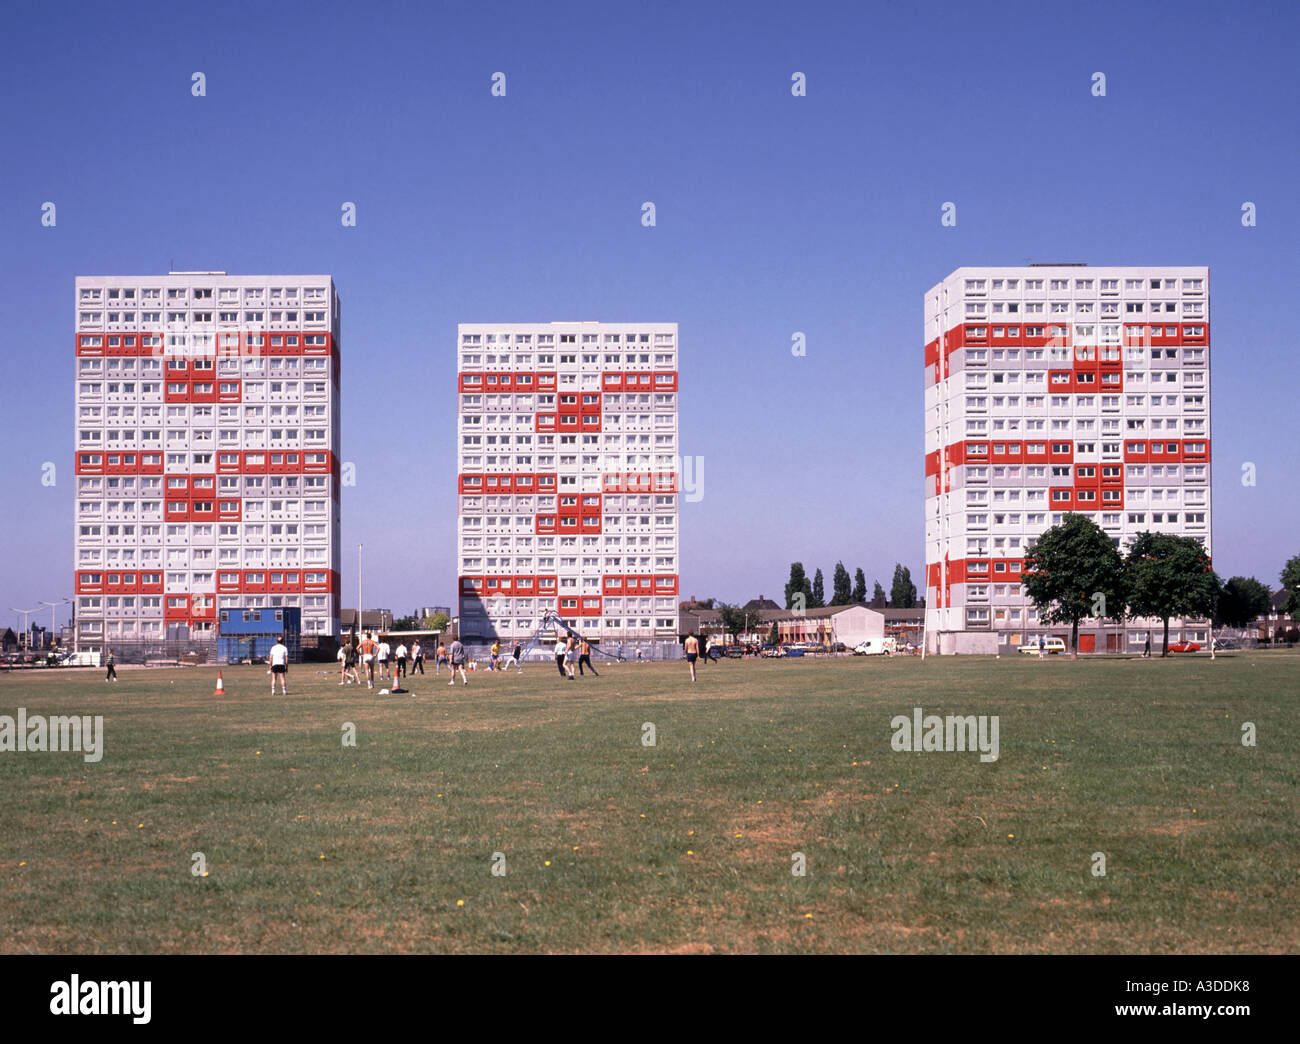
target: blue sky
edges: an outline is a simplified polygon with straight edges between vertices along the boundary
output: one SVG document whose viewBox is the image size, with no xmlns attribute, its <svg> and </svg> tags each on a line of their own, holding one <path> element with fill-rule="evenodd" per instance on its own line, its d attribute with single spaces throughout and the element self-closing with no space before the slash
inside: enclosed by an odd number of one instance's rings
<svg viewBox="0 0 1300 1044">
<path fill-rule="evenodd" d="M 0 610 L 72 594 L 73 278 L 218 267 L 236 273 L 332 273 L 343 297 L 343 458 L 356 464 L 358 483 L 343 498 L 344 605 L 355 601 L 355 543 L 366 542 L 366 603 L 398 610 L 453 602 L 455 586 L 455 323 L 462 321 L 676 321 L 681 325 L 681 453 L 705 457 L 705 498 L 682 506 L 681 593 L 737 600 L 780 594 L 792 559 L 830 575 L 837 558 L 888 585 L 895 560 L 922 574 L 922 293 L 957 266 L 1051 260 L 1211 266 L 1215 562 L 1221 575 L 1254 574 L 1273 586 L 1284 559 L 1300 551 L 1294 439 L 1296 338 L 1286 321 L 1298 274 L 1296 12 L 1286 5 L 1092 4 L 616 3 L 26 5 L 8 12 L 0 59 L 0 318 L 0 489 Z M 357 228 L 340 227 L 342 202 L 357 203 Z M 957 228 L 939 226 L 944 201 L 957 203 Z M 1258 227 L 1240 225 L 1242 202 L 1258 205 Z M 44 201 L 57 203 L 57 227 L 40 226 Z M 792 332 L 806 333 L 807 357 L 790 355 Z M 657 227 L 641 227 L 643 201 L 657 205 Z M 207 97 L 191 96 L 192 72 L 206 73 Z M 791 96 L 793 72 L 807 74 L 807 97 Z M 1091 96 L 1093 72 L 1107 74 L 1107 97 Z M 506 98 L 490 96 L 495 71 L 507 74 Z M 60 468 L 53 488 L 40 484 L 45 460 Z M 1257 485 L 1240 484 L 1245 461 L 1257 465 Z"/>
</svg>

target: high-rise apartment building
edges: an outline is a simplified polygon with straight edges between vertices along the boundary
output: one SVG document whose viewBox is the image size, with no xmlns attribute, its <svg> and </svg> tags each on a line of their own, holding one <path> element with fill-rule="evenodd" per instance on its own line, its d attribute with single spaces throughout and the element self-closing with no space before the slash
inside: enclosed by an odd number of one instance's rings
<svg viewBox="0 0 1300 1044">
<path fill-rule="evenodd" d="M 679 480 L 677 326 L 671 323 L 560 322 L 535 324 L 459 324 L 458 439 L 459 618 L 461 635 L 468 639 L 531 636 L 548 609 L 582 632 L 605 640 L 674 640 L 677 634 Z"/>
<path fill-rule="evenodd" d="M 300 607 L 304 637 L 339 633 L 339 299 L 330 276 L 232 276 L 222 272 L 176 272 L 163 276 L 78 277 L 75 288 L 76 422 L 76 635 L 82 648 L 135 639 L 188 638 L 213 633 L 226 615 L 248 608 Z"/>
<path fill-rule="evenodd" d="M 1019 584 L 1024 551 L 1037 536 L 1071 512 L 1085 514 L 1124 548 L 1142 531 L 1195 536 L 1211 551 L 1209 271 L 1205 267 L 1091 267 L 1080 265 L 1036 265 L 1016 268 L 959 268 L 925 294 L 925 448 L 926 628 L 930 650 L 1002 652 L 1048 633 Z M 1081 630 L 1080 650 L 1127 651 L 1144 640 L 1150 624 L 1098 622 Z M 1186 620 L 1184 636 L 1204 641 L 1206 629 Z"/>
</svg>

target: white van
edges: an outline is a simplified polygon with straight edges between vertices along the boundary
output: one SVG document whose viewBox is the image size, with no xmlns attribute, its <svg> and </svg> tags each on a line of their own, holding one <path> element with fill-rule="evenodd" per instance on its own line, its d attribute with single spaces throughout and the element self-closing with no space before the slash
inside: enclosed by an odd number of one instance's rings
<svg viewBox="0 0 1300 1044">
<path fill-rule="evenodd" d="M 854 655 L 892 655 L 897 653 L 897 639 L 891 635 L 881 638 L 875 638 L 864 640 L 853 649 Z"/>
<path fill-rule="evenodd" d="M 1067 650 L 1065 641 L 1058 637 L 1046 637 L 1044 642 L 1042 651 L 1046 654 L 1064 654 Z M 1032 639 L 1020 645 L 1020 653 L 1037 654 L 1039 650 L 1038 639 Z"/>
</svg>

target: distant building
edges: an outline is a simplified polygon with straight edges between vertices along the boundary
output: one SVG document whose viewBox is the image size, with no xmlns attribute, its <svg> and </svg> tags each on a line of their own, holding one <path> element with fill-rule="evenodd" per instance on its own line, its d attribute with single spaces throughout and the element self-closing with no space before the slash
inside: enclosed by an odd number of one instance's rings
<svg viewBox="0 0 1300 1044">
<path fill-rule="evenodd" d="M 361 620 L 361 629 L 365 631 L 384 632 L 392 629 L 394 616 L 392 611 L 387 609 L 363 610 Z M 357 610 L 353 609 L 342 609 L 340 613 L 340 624 L 342 631 L 350 633 L 356 623 Z"/>
<path fill-rule="evenodd" d="M 853 604 L 804 610 L 797 615 L 791 610 L 783 610 L 775 621 L 782 643 L 809 642 L 820 643 L 830 647 L 837 642 L 850 648 L 869 639 L 881 639 L 885 633 L 885 617 L 882 611 L 870 609 L 863 605 Z"/>
<path fill-rule="evenodd" d="M 1270 607 L 1267 613 L 1257 618 L 1252 624 L 1249 630 L 1259 642 L 1269 644 L 1287 632 L 1296 630 L 1298 625 L 1284 609 L 1289 597 L 1289 590 L 1284 587 L 1270 595 Z"/>
<path fill-rule="evenodd" d="M 760 611 L 764 610 L 773 611 L 779 611 L 783 608 L 777 603 L 761 595 L 756 599 L 752 599 L 740 608 L 747 611 L 753 610 Z"/>
<path fill-rule="evenodd" d="M 442 614 L 446 616 L 450 619 L 452 615 L 452 609 L 448 606 L 432 606 L 430 607 L 422 607 L 417 610 L 416 614 L 417 620 L 423 620 L 435 615 Z"/>
<path fill-rule="evenodd" d="M 271 648 L 281 640 L 288 649 L 290 662 L 301 662 L 301 611 L 296 607 L 228 609 L 219 611 L 218 662 L 234 664 L 245 661 L 256 662 L 269 658 Z"/>
<path fill-rule="evenodd" d="M 878 610 L 884 617 L 884 635 L 896 638 L 900 647 L 910 642 L 919 648 L 923 636 L 925 608 L 903 609 L 895 609 L 886 607 Z"/>
</svg>

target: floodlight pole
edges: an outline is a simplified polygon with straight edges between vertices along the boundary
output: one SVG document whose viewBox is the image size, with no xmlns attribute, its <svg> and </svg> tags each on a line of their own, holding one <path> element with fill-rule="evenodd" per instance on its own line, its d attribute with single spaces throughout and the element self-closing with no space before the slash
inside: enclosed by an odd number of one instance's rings
<svg viewBox="0 0 1300 1044">
<path fill-rule="evenodd" d="M 23 633 L 26 637 L 23 647 L 26 651 L 30 651 L 31 643 L 31 635 L 28 626 L 28 622 L 30 615 L 39 611 L 39 608 L 27 610 L 10 607 L 10 611 L 24 615 L 24 620 Z"/>
<path fill-rule="evenodd" d="M 72 600 L 65 598 L 60 601 L 51 601 L 41 600 L 42 604 L 51 607 L 51 637 L 55 634 L 56 626 L 56 613 L 58 605 L 67 604 Z"/>
</svg>

